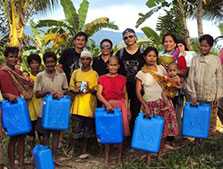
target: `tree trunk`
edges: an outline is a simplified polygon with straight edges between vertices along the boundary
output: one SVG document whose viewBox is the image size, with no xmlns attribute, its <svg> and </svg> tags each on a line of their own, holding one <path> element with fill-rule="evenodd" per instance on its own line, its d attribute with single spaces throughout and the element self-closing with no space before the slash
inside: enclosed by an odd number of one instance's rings
<svg viewBox="0 0 223 169">
<path fill-rule="evenodd" d="M 184 28 L 185 35 L 184 39 L 189 50 L 191 49 L 191 45 L 189 31 L 187 25 L 187 20 L 186 22 L 187 16 L 187 14 L 185 10 L 186 7 L 184 6 L 186 5 L 184 0 L 177 0 L 177 3 L 179 15 L 181 17 L 183 25 L 183 30 Z"/>
<path fill-rule="evenodd" d="M 203 0 L 199 0 L 197 10 L 196 16 L 197 20 L 198 35 L 199 38 L 202 34 L 203 36 L 203 23 L 202 22 L 203 12 L 204 14 L 203 9 Z"/>
</svg>

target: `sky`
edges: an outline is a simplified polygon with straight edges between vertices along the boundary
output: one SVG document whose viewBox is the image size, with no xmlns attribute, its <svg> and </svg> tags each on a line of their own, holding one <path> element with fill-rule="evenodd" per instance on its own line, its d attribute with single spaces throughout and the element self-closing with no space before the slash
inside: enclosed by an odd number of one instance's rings
<svg viewBox="0 0 223 169">
<path fill-rule="evenodd" d="M 89 10 L 87 17 L 87 22 L 91 21 L 96 18 L 101 16 L 105 16 L 107 17 L 117 25 L 119 26 L 119 31 L 123 31 L 124 29 L 128 27 L 133 28 L 140 32 L 141 31 L 141 27 L 145 26 L 149 26 L 155 30 L 156 26 L 157 17 L 164 14 L 164 11 L 161 11 L 153 15 L 144 23 L 137 30 L 135 27 L 136 22 L 138 18 L 139 18 L 138 13 L 145 13 L 150 9 L 145 5 L 146 1 L 147 0 L 89 0 L 90 3 Z M 205 34 L 207 33 L 212 35 L 212 36 L 216 37 L 220 35 L 220 33 L 217 26 L 214 22 L 208 21 L 204 21 L 203 25 Z M 35 18 L 42 19 L 50 18 L 53 19 L 64 19 L 64 15 L 61 6 L 59 6 L 52 12 L 48 12 L 48 13 L 44 15 L 40 15 Z M 196 20 L 189 19 L 187 22 L 188 22 L 188 27 L 190 34 L 191 37 L 197 37 L 197 27 Z M 73 0 L 75 6 L 77 10 L 81 1 L 82 0 Z"/>
</svg>

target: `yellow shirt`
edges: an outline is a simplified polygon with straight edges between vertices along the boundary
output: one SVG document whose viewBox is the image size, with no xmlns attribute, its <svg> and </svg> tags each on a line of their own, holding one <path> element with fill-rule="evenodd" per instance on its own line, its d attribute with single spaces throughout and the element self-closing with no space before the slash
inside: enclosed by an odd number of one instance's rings
<svg viewBox="0 0 223 169">
<path fill-rule="evenodd" d="M 0 101 L 4 100 L 3 99 L 3 97 L 0 90 Z"/>
<path fill-rule="evenodd" d="M 39 114 L 41 110 L 41 99 L 36 98 L 35 93 L 30 101 L 29 100 L 28 106 L 30 115 L 31 121 L 33 121 L 37 120 Z M 36 76 L 34 76 L 31 74 L 30 73 L 30 77 L 35 83 L 36 79 Z"/>
<path fill-rule="evenodd" d="M 95 110 L 96 106 L 96 96 L 90 93 L 86 93 L 88 94 L 84 94 L 76 95 L 74 98 L 71 109 L 72 114 L 88 117 L 93 117 L 94 115 Z M 81 81 L 83 81 L 87 82 L 89 89 L 97 89 L 97 83 L 98 75 L 94 70 L 90 70 L 87 72 L 82 71 L 81 69 L 76 69 L 72 74 L 69 87 L 70 90 L 73 90 L 79 86 Z"/>
</svg>

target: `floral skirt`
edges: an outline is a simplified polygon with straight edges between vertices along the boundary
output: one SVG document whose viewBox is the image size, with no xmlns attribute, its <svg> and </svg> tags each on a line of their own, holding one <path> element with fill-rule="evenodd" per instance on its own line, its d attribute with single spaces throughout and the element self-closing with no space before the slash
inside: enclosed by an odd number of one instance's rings
<svg viewBox="0 0 223 169">
<path fill-rule="evenodd" d="M 163 100 L 161 99 L 159 99 L 159 100 L 147 102 L 148 108 L 149 106 L 150 112 L 154 115 L 159 115 L 163 117 L 165 121 L 164 128 L 163 137 L 171 136 L 175 136 L 179 135 L 179 130 L 177 122 L 176 113 L 173 104 L 171 100 L 168 100 L 168 104 L 165 104 Z"/>
</svg>

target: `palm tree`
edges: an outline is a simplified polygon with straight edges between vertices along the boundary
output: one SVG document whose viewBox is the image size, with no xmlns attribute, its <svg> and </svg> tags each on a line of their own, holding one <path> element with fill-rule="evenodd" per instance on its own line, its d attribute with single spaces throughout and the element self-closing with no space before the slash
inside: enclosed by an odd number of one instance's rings
<svg viewBox="0 0 223 169">
<path fill-rule="evenodd" d="M 140 26 L 143 22 L 153 14 L 161 9 L 165 9 L 165 15 L 159 17 L 158 20 L 157 24 L 156 29 L 157 30 L 161 32 L 161 37 L 164 33 L 168 32 L 171 32 L 177 36 L 183 38 L 186 42 L 188 47 L 190 47 L 190 39 L 189 32 L 187 26 L 186 20 L 187 16 L 187 12 L 186 11 L 188 10 L 186 5 L 187 1 L 183 0 L 174 0 L 171 2 L 163 0 L 160 1 L 156 0 L 148 0 L 146 4 L 151 10 L 145 14 L 139 14 L 140 16 L 136 24 L 136 27 Z"/>
<path fill-rule="evenodd" d="M 65 16 L 65 20 L 54 20 L 50 19 L 44 20 L 40 20 L 36 25 L 37 28 L 47 27 L 48 29 L 47 33 L 50 33 L 52 37 L 62 34 L 66 32 L 69 34 L 69 37 L 73 37 L 77 32 L 82 31 L 86 32 L 89 36 L 91 36 L 98 31 L 103 28 L 119 29 L 116 25 L 109 21 L 109 18 L 105 17 L 101 17 L 94 20 L 88 23 L 86 23 L 86 19 L 89 7 L 89 3 L 88 0 L 82 0 L 79 7 L 78 12 L 75 8 L 71 0 L 60 0 L 60 3 L 63 8 L 63 9 Z M 52 35 L 55 34 L 55 36 Z"/>
<path fill-rule="evenodd" d="M 6 18 L 9 25 L 9 45 L 12 46 L 20 46 L 24 38 L 24 28 L 26 23 L 31 16 L 36 12 L 42 11 L 54 7 L 58 2 L 58 0 L 0 0 L 0 5 L 5 9 L 3 9 L 5 17 Z"/>
</svg>

